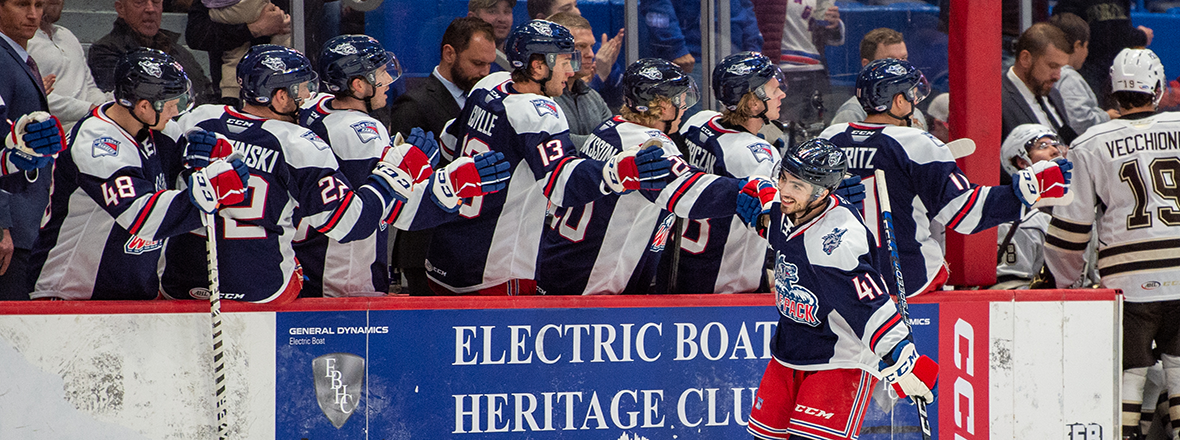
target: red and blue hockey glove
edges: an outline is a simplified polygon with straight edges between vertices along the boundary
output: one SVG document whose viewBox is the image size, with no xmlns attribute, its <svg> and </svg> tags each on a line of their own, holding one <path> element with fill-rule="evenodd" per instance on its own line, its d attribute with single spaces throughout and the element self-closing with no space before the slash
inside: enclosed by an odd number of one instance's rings
<svg viewBox="0 0 1180 440">
<path fill-rule="evenodd" d="M 777 190 L 772 182 L 766 178 L 754 176 L 748 179 L 737 195 L 737 213 L 739 217 L 747 226 L 755 227 L 760 217 L 764 214 L 768 214 L 775 200 L 778 196 Z"/>
<path fill-rule="evenodd" d="M 186 133 L 184 137 L 186 141 L 184 160 L 184 166 L 188 169 L 200 169 L 206 167 L 212 161 L 230 156 L 233 152 L 232 145 L 222 136 L 212 132 L 197 128 Z"/>
<path fill-rule="evenodd" d="M 665 178 L 669 175 L 671 165 L 664 155 L 661 140 L 653 138 L 641 145 L 639 149 L 630 149 L 617 154 L 607 162 L 603 169 L 603 178 L 610 189 L 616 193 L 622 193 L 637 189 L 658 191 L 663 189 L 666 184 Z"/>
<path fill-rule="evenodd" d="M 835 189 L 834 193 L 842 197 L 859 211 L 863 212 L 863 201 L 865 197 L 865 187 L 862 182 L 860 177 L 856 175 L 851 175 L 840 182 L 839 186 Z"/>
<path fill-rule="evenodd" d="M 412 179 L 414 183 L 420 182 L 430 177 L 439 160 L 439 149 L 438 144 L 431 132 L 425 132 L 419 128 L 413 128 L 409 137 L 403 140 L 400 133 L 396 135 L 391 146 L 386 148 L 382 155 L 381 161 L 388 163 L 405 171 Z"/>
<path fill-rule="evenodd" d="M 449 212 L 454 212 L 458 209 L 462 199 L 485 195 L 503 189 L 511 176 L 509 163 L 505 161 L 503 153 L 494 151 L 482 153 L 473 157 L 461 157 L 442 169 L 435 172 L 431 183 L 432 189 L 431 194 L 434 201 L 443 209 Z"/>
<path fill-rule="evenodd" d="M 1072 163 L 1062 157 L 1052 160 L 1041 161 L 1014 174 L 1012 185 L 1014 191 L 1023 204 L 1033 208 L 1068 204 L 1072 197 L 1068 197 L 1071 177 Z"/>
<path fill-rule="evenodd" d="M 912 396 L 923 399 L 927 403 L 932 403 L 935 397 L 939 368 L 937 363 L 925 355 L 918 355 L 912 343 L 907 338 L 897 345 L 888 357 L 882 360 L 879 365 L 882 376 L 887 383 L 891 384 L 900 397 Z"/>
<path fill-rule="evenodd" d="M 11 127 L 9 135 L 5 137 L 5 156 L 17 170 L 31 170 L 41 168 L 49 165 L 54 157 L 66 148 L 65 135 L 59 120 L 55 117 L 46 112 L 38 111 L 21 116 Z"/>
<path fill-rule="evenodd" d="M 403 201 L 407 200 L 412 192 L 414 183 L 410 175 L 403 170 L 383 161 L 377 163 L 368 180 L 370 185 L 375 187 L 383 198 L 387 209 L 396 201 Z"/>
<path fill-rule="evenodd" d="M 205 213 L 212 213 L 221 207 L 232 205 L 242 202 L 245 198 L 248 187 L 249 171 L 247 167 L 241 160 L 241 156 L 235 153 L 226 158 L 214 160 L 206 166 L 191 173 L 188 178 L 190 200 Z"/>
</svg>

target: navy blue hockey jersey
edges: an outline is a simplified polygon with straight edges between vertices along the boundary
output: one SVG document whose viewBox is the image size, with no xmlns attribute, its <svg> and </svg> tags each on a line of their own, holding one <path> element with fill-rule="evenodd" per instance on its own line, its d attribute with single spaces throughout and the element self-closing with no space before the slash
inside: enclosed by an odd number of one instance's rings
<svg viewBox="0 0 1180 440">
<path fill-rule="evenodd" d="M 909 296 L 925 290 L 945 264 L 941 246 L 931 234 L 931 221 L 936 222 L 963 234 L 971 234 L 1017 219 L 1021 213 L 1022 203 L 1011 188 L 982 186 L 971 183 L 957 165 L 953 156 L 943 143 L 928 133 L 916 128 L 864 123 L 834 124 L 820 135 L 843 149 L 850 158 L 849 172 L 860 176 L 866 189 L 864 208 L 866 224 L 871 225 L 879 245 L 882 235 L 877 205 L 874 171 L 881 168 L 886 174 L 902 273 Z M 889 250 L 887 246 L 879 246 L 880 257 L 888 259 Z M 891 270 L 886 272 L 891 286 L 896 286 Z"/>
<path fill-rule="evenodd" d="M 190 201 L 187 191 L 168 190 L 159 151 L 178 148 L 172 136 L 149 130 L 145 139 L 139 141 L 104 114 L 110 103 L 92 111 L 75 126 L 69 140 L 69 148 L 60 154 L 54 168 L 51 202 L 30 258 L 30 278 L 35 281 L 31 298 L 53 297 L 72 300 L 149 300 L 157 297 L 159 289 L 157 270 L 165 239 L 201 227 L 201 213 Z M 174 136 L 180 133 L 174 122 L 165 130 Z"/>
</svg>

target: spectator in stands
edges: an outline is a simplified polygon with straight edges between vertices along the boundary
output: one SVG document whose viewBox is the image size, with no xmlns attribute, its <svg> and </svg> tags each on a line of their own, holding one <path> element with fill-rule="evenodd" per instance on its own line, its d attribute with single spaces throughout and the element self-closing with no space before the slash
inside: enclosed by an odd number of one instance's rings
<svg viewBox="0 0 1180 440">
<path fill-rule="evenodd" d="M 949 93 L 942 93 L 931 100 L 926 112 L 926 123 L 927 131 L 943 142 L 949 142 L 951 139 L 949 132 Z"/>
<path fill-rule="evenodd" d="M 1093 45 L 1089 47 L 1089 60 L 1079 71 L 1099 98 L 1099 104 L 1108 109 L 1117 109 L 1117 103 L 1110 97 L 1111 89 L 1110 74 L 1109 70 L 1116 55 L 1125 48 L 1150 46 L 1153 36 L 1152 29 L 1142 26 L 1133 26 L 1130 16 L 1131 0 L 1059 0 L 1053 10 L 1053 14 L 1072 13 L 1077 15 L 1088 23 L 1090 33 L 1101 37 L 1094 40 Z"/>
<path fill-rule="evenodd" d="M 877 59 L 892 58 L 903 60 L 908 60 L 908 53 L 902 33 L 889 28 L 877 28 L 867 33 L 862 39 L 859 46 L 862 67 Z M 832 119 L 831 124 L 863 121 L 867 114 L 856 96 L 852 96 L 841 105 Z M 912 118 L 913 126 L 924 129 L 928 129 L 925 118 L 920 110 L 915 108 Z"/>
<path fill-rule="evenodd" d="M 1069 58 L 1069 63 L 1061 68 L 1061 77 L 1054 87 L 1061 93 L 1070 126 L 1079 134 L 1083 133 L 1090 127 L 1118 117 L 1118 111 L 1114 109 L 1104 111 L 1100 106 L 1095 94 L 1078 70 L 1082 69 L 1089 53 L 1089 25 L 1077 15 L 1066 12 L 1052 16 L 1049 22 L 1063 31 L 1068 41 L 1073 46 L 1073 52 Z"/>
<path fill-rule="evenodd" d="M 420 85 L 399 96 L 393 104 L 390 132 L 408 136 L 412 128 L 419 127 L 438 136 L 447 121 L 458 116 L 465 103 L 468 94 L 478 81 L 489 74 L 490 67 L 496 59 L 494 26 L 478 18 L 469 16 L 453 20 L 443 34 L 440 49 L 440 63 Z M 395 238 L 393 263 L 407 280 L 407 287 L 409 295 L 432 295 L 428 286 L 424 263 L 430 245 L 433 229 L 416 231 L 398 231 Z"/>
<path fill-rule="evenodd" d="M 265 10 L 279 8 L 267 0 L 202 0 L 203 5 L 208 7 L 210 19 L 216 23 L 229 24 L 247 24 L 258 20 Z M 246 43 L 223 53 L 220 61 L 221 78 L 219 85 L 222 98 L 233 98 L 239 96 L 240 88 L 236 81 L 236 68 L 239 61 L 252 44 Z M 283 33 L 271 36 L 269 43 L 291 47 L 291 33 Z"/>
<path fill-rule="evenodd" d="M 193 1 L 189 9 L 185 35 L 188 46 L 196 50 L 207 51 L 209 58 L 209 65 L 219 66 L 224 52 L 248 43 L 253 44 L 268 43 L 272 36 L 291 32 L 290 16 L 279 7 L 265 8 L 259 18 L 252 23 L 235 25 L 216 23 L 210 17 L 208 8 L 200 1 Z M 222 96 L 219 86 L 222 76 L 221 68 L 210 71 L 215 96 Z M 219 100 L 225 104 L 240 105 L 239 97 L 235 96 Z M 276 3 L 284 3 L 277 0 Z"/>
<path fill-rule="evenodd" d="M 192 54 L 177 42 L 180 34 L 160 28 L 163 9 L 162 0 L 116 0 L 114 4 L 118 17 L 111 32 L 93 44 L 89 49 L 88 64 L 98 87 L 105 92 L 113 91 L 115 83 L 114 72 L 116 64 L 121 57 L 141 47 L 156 49 L 167 53 L 180 63 L 192 82 L 193 96 L 197 104 L 201 104 L 216 101 L 216 96 L 210 80 Z"/>
<path fill-rule="evenodd" d="M 49 111 L 60 119 L 64 129 L 68 133 L 74 124 L 99 104 L 113 99 L 112 95 L 99 90 L 87 65 L 85 53 L 78 39 L 69 29 L 55 24 L 61 17 L 64 0 L 46 0 L 40 26 L 33 38 L 28 41 L 28 54 L 38 61 L 39 69 L 43 75 L 55 77 L 54 86 L 48 96 Z"/>
<path fill-rule="evenodd" d="M 569 123 L 570 137 L 576 147 L 580 150 L 591 133 L 603 122 L 611 117 L 612 113 L 599 93 L 587 85 L 586 81 L 596 74 L 595 55 L 593 51 L 594 37 L 589 21 L 583 17 L 570 12 L 562 12 L 549 17 L 550 20 L 569 29 L 575 39 L 575 46 L 582 56 L 581 68 L 567 83 L 565 93 L 554 99 L 562 109 Z M 613 62 L 606 65 L 607 70 Z"/>
<path fill-rule="evenodd" d="M 1077 135 L 1068 122 L 1061 93 L 1053 87 L 1061 75 L 1061 68 L 1068 64 L 1070 55 L 1074 48 L 1067 40 L 1064 33 L 1056 27 L 1047 23 L 1037 23 L 1024 31 L 1015 44 L 1016 62 L 1002 77 L 1002 135 L 1006 138 L 1017 125 L 1029 123 L 1036 123 L 1053 128 L 1063 143 L 1068 145 Z M 1002 183 L 1008 176 L 1002 175 Z"/>
<path fill-rule="evenodd" d="M 819 116 L 811 102 L 816 90 L 822 95 L 828 94 L 830 86 L 823 57 L 824 45 L 838 46 L 844 43 L 845 28 L 834 0 L 755 0 L 754 7 L 759 18 L 758 24 L 766 40 L 763 51 L 770 59 L 778 61 L 787 81 L 787 96 L 783 101 L 780 120 L 810 123 Z"/>
<path fill-rule="evenodd" d="M 51 175 L 49 168 L 43 170 L 30 167 L 31 171 L 20 172 L 0 180 L 0 300 L 28 300 L 31 289 L 27 279 L 29 256 L 39 229 L 41 217 L 48 204 Z M 34 112 L 49 110 L 44 83 L 36 62 L 26 51 L 27 43 L 34 35 L 39 26 L 43 9 L 42 4 L 32 1 L 0 0 L 0 74 L 0 135 L 10 138 L 13 129 L 7 121 L 17 121 Z M 5 174 L 11 171 L 5 165 Z M 49 163 L 41 163 L 42 168 Z"/>
<path fill-rule="evenodd" d="M 516 4 L 517 0 L 470 0 L 468 4 L 469 16 L 480 18 L 493 26 L 496 46 L 496 65 L 500 68 L 492 70 L 497 71 L 501 70 L 508 71 L 513 70 L 505 54 L 503 45 L 513 27 L 513 15 L 512 11 Z"/>
<path fill-rule="evenodd" d="M 526 5 L 528 15 L 532 19 L 536 19 L 551 20 L 550 17 L 559 13 L 570 13 L 577 16 L 582 15 L 576 4 L 576 0 L 527 0 Z"/>
</svg>

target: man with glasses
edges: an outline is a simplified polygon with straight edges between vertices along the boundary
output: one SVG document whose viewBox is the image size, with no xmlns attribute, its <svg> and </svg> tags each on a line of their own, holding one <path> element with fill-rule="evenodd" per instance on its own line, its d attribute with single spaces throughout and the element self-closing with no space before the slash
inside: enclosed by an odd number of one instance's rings
<svg viewBox="0 0 1180 440">
<path fill-rule="evenodd" d="M 217 205 L 241 202 L 248 175 L 244 163 L 239 159 L 219 160 L 193 172 L 186 189 L 169 190 L 162 153 L 176 150 L 179 130 L 172 118 L 189 107 L 190 81 L 181 67 L 169 56 L 156 50 L 140 49 L 127 55 L 116 67 L 115 102 L 102 105 L 81 120 L 70 141 L 70 148 L 59 156 L 54 169 L 54 185 L 48 218 L 38 237 L 31 258 L 31 279 L 36 281 L 30 298 L 37 300 L 155 300 L 160 289 L 156 269 L 166 239 L 201 227 L 201 211 L 215 210 Z M 199 182 L 210 182 L 219 199 L 212 206 L 198 203 L 204 197 L 190 193 L 207 189 Z M 189 149 L 197 149 L 203 141 L 208 148 L 209 133 L 198 131 L 188 134 Z"/>
<path fill-rule="evenodd" d="M 1048 209 L 1030 209 L 1014 222 L 1002 224 L 997 227 L 998 252 L 997 273 L 997 284 L 991 288 L 997 290 L 1028 289 L 1044 264 L 1044 249 L 1046 232 L 1052 215 Z M 1001 148 L 1001 169 L 1010 176 L 1040 161 L 1065 157 L 1067 149 L 1059 140 L 1056 134 L 1051 128 L 1038 124 L 1023 124 L 1016 127 L 1003 142 Z"/>
</svg>

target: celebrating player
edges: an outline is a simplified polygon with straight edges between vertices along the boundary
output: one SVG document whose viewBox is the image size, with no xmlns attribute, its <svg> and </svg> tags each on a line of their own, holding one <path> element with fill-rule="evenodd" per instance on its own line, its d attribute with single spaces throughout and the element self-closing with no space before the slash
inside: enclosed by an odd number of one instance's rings
<svg viewBox="0 0 1180 440">
<path fill-rule="evenodd" d="M 586 205 L 559 208 L 543 234 L 537 269 L 537 291 L 544 294 L 608 294 L 648 292 L 677 215 L 690 218 L 735 217 L 736 194 L 747 181 L 706 174 L 685 164 L 675 143 L 665 134 L 677 130 L 683 111 L 697 102 L 698 94 L 694 81 L 673 63 L 662 59 L 647 58 L 636 61 L 626 69 L 622 81 L 625 104 L 621 114 L 601 124 L 587 140 L 581 152 L 584 157 L 607 161 L 619 154 L 638 151 L 642 145 L 659 145 L 672 164 L 666 187 L 662 191 L 642 190 L 609 195 Z"/>
<path fill-rule="evenodd" d="M 191 99 L 189 79 L 180 65 L 164 52 L 142 48 L 123 57 L 115 68 L 115 101 L 96 108 L 76 125 L 67 153 L 60 156 L 54 169 L 54 184 L 48 220 L 39 235 L 32 254 L 33 299 L 104 300 L 154 299 L 159 295 L 158 262 L 165 239 L 201 227 L 201 217 L 192 185 L 188 190 L 166 190 L 165 167 L 158 152 L 178 148 L 173 138 L 180 130 L 170 119 L 187 108 Z M 234 158 L 230 164 L 220 159 L 197 172 L 206 175 L 196 182 L 211 182 L 222 203 L 230 204 L 241 201 L 247 175 L 244 163 Z M 196 143 L 208 137 L 190 136 L 188 143 Z"/>
<path fill-rule="evenodd" d="M 548 21 L 534 20 L 517 27 L 504 44 L 514 71 L 491 74 L 474 87 L 460 116 L 449 124 L 442 137 L 445 156 L 469 156 L 490 150 L 503 153 L 513 172 L 506 191 L 475 198 L 459 207 L 460 220 L 445 225 L 445 233 L 435 233 L 426 264 L 432 287 L 441 293 L 528 294 L 535 291 L 534 275 L 547 201 L 557 206 L 578 206 L 610 194 L 643 188 L 662 189 L 669 165 L 659 147 L 625 150 L 603 162 L 576 158 L 564 113 L 551 97 L 560 95 L 581 62 L 568 29 Z"/>
<path fill-rule="evenodd" d="M 412 186 L 410 175 L 394 166 L 380 162 L 354 192 L 327 144 L 311 131 L 294 124 L 301 102 L 317 90 L 318 78 L 306 57 L 294 50 L 273 45 L 254 45 L 238 65 L 238 78 L 242 88 L 243 112 L 225 106 L 203 105 L 179 119 L 183 129 L 202 128 L 224 137 L 244 156 L 250 169 L 249 192 L 246 201 L 219 211 L 216 244 L 220 259 L 220 283 L 223 298 L 257 302 L 285 302 L 296 298 L 303 278 L 290 243 L 296 232 L 292 216 L 297 205 L 302 218 L 315 230 L 342 243 L 371 236 L 381 221 L 388 218 L 397 201 L 404 201 Z M 188 234 L 173 239 L 168 246 L 162 287 L 165 294 L 174 298 L 202 297 L 209 282 L 205 269 L 204 237 Z M 199 168 L 219 150 L 228 150 L 228 144 L 221 140 L 212 152 L 188 150 L 185 160 L 190 167 Z"/>
<path fill-rule="evenodd" d="M 1141 438 L 1138 425 L 1147 368 L 1156 363 L 1152 342 L 1160 354 L 1169 391 L 1173 421 L 1180 415 L 1180 290 L 1161 286 L 1162 282 L 1180 278 L 1180 266 L 1174 258 L 1180 250 L 1175 229 L 1180 223 L 1180 198 L 1175 178 L 1180 175 L 1175 134 L 1180 128 L 1180 112 L 1155 112 L 1167 82 L 1158 56 L 1146 49 L 1122 49 L 1111 68 L 1112 94 L 1119 104 L 1121 117 L 1095 126 L 1076 139 L 1070 154 L 1076 166 L 1072 203 L 1054 208 L 1048 234 L 1045 259 L 1060 289 L 1068 286 L 1083 273 L 1085 251 L 1094 223 L 1098 223 L 1098 266 L 1101 287 L 1122 290 L 1125 295 L 1122 366 L 1123 438 Z M 1106 207 L 1100 219 L 1095 206 Z"/>
<path fill-rule="evenodd" d="M 768 239 L 774 254 L 774 285 L 779 321 L 770 345 L 773 356 L 760 382 L 747 427 L 755 437 L 765 439 L 811 438 L 834 439 L 854 439 L 858 437 L 872 387 L 879 376 L 891 384 L 901 397 L 909 396 L 933 402 L 938 366 L 931 358 L 917 355 L 912 338 L 884 284 L 881 256 L 874 249 L 872 234 L 854 207 L 831 193 L 842 181 L 849 158 L 831 142 L 817 138 L 786 149 L 778 174 L 776 197 L 772 183 L 759 178 L 760 191 L 750 193 L 739 212 L 749 224 L 769 213 Z"/>
<path fill-rule="evenodd" d="M 737 178 L 756 176 L 771 176 L 781 156 L 778 150 L 756 135 L 767 121 L 778 119 L 781 100 L 785 95 L 781 88 L 783 77 L 777 66 L 760 53 L 743 52 L 728 56 L 714 69 L 712 85 L 714 93 L 725 107 L 722 112 L 702 111 L 692 116 L 679 131 L 687 149 L 689 163 L 708 173 Z M 763 267 L 766 256 L 766 243 L 754 230 L 743 225 L 739 217 L 691 220 L 687 223 L 680 245 L 676 285 L 677 293 L 743 292 L 768 291 L 768 281 Z"/>
<path fill-rule="evenodd" d="M 1019 218 L 1024 206 L 1037 207 L 1061 202 L 1069 185 L 1069 163 L 1063 159 L 1038 162 L 1016 174 L 1011 187 L 991 187 L 972 184 L 958 167 L 949 149 L 927 132 L 907 126 L 915 107 L 930 91 L 929 85 L 922 73 L 908 62 L 894 59 L 871 61 L 861 72 L 856 82 L 856 94 L 869 116 L 861 123 L 834 124 L 820 135 L 844 149 L 850 159 L 850 172 L 860 176 L 871 189 L 874 171 L 881 168 L 889 177 L 889 196 L 893 207 L 901 270 L 910 296 L 940 288 L 948 276 L 940 244 L 931 236 L 931 223 L 936 222 L 964 234 L 971 234 Z M 867 197 L 865 209 L 866 224 L 877 224 L 874 197 Z M 878 251 L 887 256 L 888 248 L 883 245 Z"/>
</svg>

